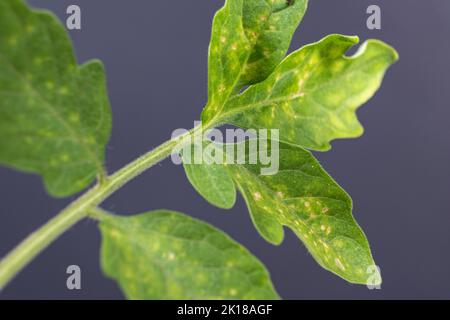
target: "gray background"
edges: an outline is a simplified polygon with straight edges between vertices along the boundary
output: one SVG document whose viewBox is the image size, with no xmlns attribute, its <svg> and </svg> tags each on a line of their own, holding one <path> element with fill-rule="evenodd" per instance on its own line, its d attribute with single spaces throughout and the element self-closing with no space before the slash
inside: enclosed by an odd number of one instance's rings
<svg viewBox="0 0 450 320">
<path fill-rule="evenodd" d="M 351 285 L 319 267 L 296 237 L 289 230 L 281 247 L 270 246 L 255 232 L 242 199 L 231 211 L 219 210 L 207 204 L 188 183 L 181 168 L 166 161 L 141 176 L 107 201 L 104 207 L 118 213 L 136 213 L 159 208 L 180 210 L 207 221 L 222 229 L 248 248 L 266 264 L 280 294 L 287 299 L 321 298 L 357 299 L 404 298 L 450 298 L 450 62 L 450 0 L 398 0 L 394 1 L 330 0 L 312 0 L 306 16 L 293 41 L 293 49 L 332 33 L 358 34 L 363 40 L 370 37 L 379 38 L 393 45 L 400 53 L 402 60 L 390 70 L 379 93 L 358 112 L 367 131 L 361 139 L 336 141 L 332 151 L 318 156 L 325 168 L 353 197 L 355 204 L 354 214 L 368 236 L 377 263 L 381 266 L 384 282 L 381 290 L 370 291 L 364 286 Z M 106 66 L 114 123 L 113 135 L 107 151 L 107 166 L 110 171 L 114 171 L 144 152 L 168 139 L 174 128 L 191 128 L 198 117 L 206 100 L 207 52 L 212 16 L 224 1 L 199 0 L 145 1 L 76 0 L 68 1 L 36 1 L 32 4 L 50 9 L 64 19 L 68 4 L 80 4 L 83 14 L 82 31 L 71 31 L 80 63 L 93 57 L 102 59 Z M 100 237 L 94 221 L 83 221 L 65 234 L 34 261 L 0 294 L 0 299 L 25 298 L 123 298 L 114 281 L 104 278 L 99 268 L 98 256 Z M 24 237 L 41 225 L 71 200 L 54 200 L 45 194 L 39 178 L 0 168 L 0 256 L 4 255 Z M 365 27 L 366 7 L 376 3 L 382 7 L 382 31 L 370 31 Z M 65 269 L 71 263 L 82 267 L 82 291 L 67 291 Z"/>
</svg>

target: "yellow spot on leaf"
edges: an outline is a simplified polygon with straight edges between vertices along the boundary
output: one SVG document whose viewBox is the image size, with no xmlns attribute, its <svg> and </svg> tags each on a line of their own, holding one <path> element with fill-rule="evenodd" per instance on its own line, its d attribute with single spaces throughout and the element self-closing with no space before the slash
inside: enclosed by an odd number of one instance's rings
<svg viewBox="0 0 450 320">
<path fill-rule="evenodd" d="M 8 40 L 8 44 L 11 46 L 16 46 L 18 41 L 16 36 L 12 36 L 14 37 L 10 37 Z"/>
<path fill-rule="evenodd" d="M 42 65 L 43 61 L 43 59 L 39 57 L 36 57 L 33 61 L 34 65 L 38 66 Z"/>
<path fill-rule="evenodd" d="M 55 86 L 55 84 L 51 81 L 47 81 L 45 84 L 46 88 L 49 90 L 53 90 Z"/>
<path fill-rule="evenodd" d="M 256 191 L 253 195 L 254 200 L 256 201 L 260 201 L 262 198 L 262 197 L 261 193 L 257 192 Z"/>
<path fill-rule="evenodd" d="M 68 154 L 62 154 L 61 157 L 60 157 L 63 162 L 67 162 L 71 159 L 70 158 Z"/>
<path fill-rule="evenodd" d="M 176 256 L 173 252 L 169 252 L 168 255 L 168 260 L 172 261 L 175 260 Z"/>
<path fill-rule="evenodd" d="M 335 258 L 335 263 L 337 267 L 343 271 L 347 270 L 346 269 L 345 267 L 339 258 Z"/>
<path fill-rule="evenodd" d="M 25 29 L 28 34 L 32 33 L 33 31 L 34 33 L 34 27 L 31 25 L 27 25 Z"/>
<path fill-rule="evenodd" d="M 280 191 L 276 193 L 278 197 L 282 199 L 283 197 L 284 199 L 284 195 L 283 192 Z"/>
<path fill-rule="evenodd" d="M 70 114 L 69 117 L 69 121 L 73 123 L 78 123 L 80 120 L 80 115 L 78 113 L 74 112 Z"/>
<path fill-rule="evenodd" d="M 64 86 L 60 88 L 59 93 L 62 95 L 67 95 L 68 93 L 68 88 Z"/>
</svg>

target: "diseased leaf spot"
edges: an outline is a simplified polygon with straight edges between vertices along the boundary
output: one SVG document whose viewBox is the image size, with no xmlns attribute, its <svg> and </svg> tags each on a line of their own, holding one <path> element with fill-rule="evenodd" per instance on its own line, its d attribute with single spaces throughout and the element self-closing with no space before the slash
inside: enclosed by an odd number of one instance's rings
<svg viewBox="0 0 450 320">
<path fill-rule="evenodd" d="M 284 193 L 280 191 L 279 191 L 276 193 L 279 198 L 283 199 L 284 197 Z"/>
<path fill-rule="evenodd" d="M 15 36 L 10 37 L 7 41 L 9 46 L 13 47 L 17 45 L 18 41 L 17 37 Z"/>
<path fill-rule="evenodd" d="M 79 113 L 73 112 L 71 113 L 70 113 L 69 117 L 69 121 L 72 123 L 79 123 L 80 119 L 80 117 Z"/>
<path fill-rule="evenodd" d="M 35 57 L 33 61 L 33 64 L 37 66 L 41 66 L 43 64 L 43 60 L 45 60 L 41 57 Z"/>
<path fill-rule="evenodd" d="M 62 154 L 61 157 L 60 156 L 62 162 L 67 162 L 71 159 L 70 158 L 68 154 Z"/>
<path fill-rule="evenodd" d="M 27 25 L 25 28 L 26 32 L 29 34 L 33 33 L 35 30 L 34 26 L 30 25 Z"/>
<path fill-rule="evenodd" d="M 167 258 L 170 262 L 171 261 L 175 260 L 176 256 L 173 252 L 169 252 L 167 256 Z"/>
<path fill-rule="evenodd" d="M 49 90 L 53 90 L 55 87 L 55 83 L 52 81 L 47 81 L 45 84 L 46 88 Z"/>
<path fill-rule="evenodd" d="M 253 195 L 253 197 L 255 201 L 259 201 L 263 199 L 263 198 L 260 192 L 254 192 Z"/>
<path fill-rule="evenodd" d="M 342 262 L 339 258 L 335 258 L 335 263 L 337 267 L 343 271 L 347 270 L 346 269 Z"/>
<path fill-rule="evenodd" d="M 62 95 L 67 95 L 69 93 L 69 89 L 65 86 L 64 86 L 60 88 L 59 93 Z"/>
</svg>

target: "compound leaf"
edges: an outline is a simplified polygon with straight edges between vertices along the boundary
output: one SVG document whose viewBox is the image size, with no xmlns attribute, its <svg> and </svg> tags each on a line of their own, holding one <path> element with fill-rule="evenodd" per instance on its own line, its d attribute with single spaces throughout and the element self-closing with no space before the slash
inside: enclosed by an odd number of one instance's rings
<svg viewBox="0 0 450 320">
<path fill-rule="evenodd" d="M 363 133 L 363 129 L 356 116 L 356 109 L 367 101 L 379 88 L 387 68 L 399 58 L 394 49 L 380 41 L 370 40 L 363 44 L 357 53 L 351 57 L 345 56 L 346 51 L 358 42 L 358 38 L 340 35 L 331 35 L 318 42 L 304 47 L 288 56 L 265 81 L 250 87 L 247 91 L 230 99 L 223 108 L 222 113 L 218 118 L 218 123 L 227 123 L 246 128 L 272 128 L 279 129 L 281 141 L 301 146 L 313 150 L 324 151 L 330 149 L 330 141 L 334 139 L 357 137 Z"/>
<path fill-rule="evenodd" d="M 103 219 L 100 225 L 103 238 L 101 253 L 101 259 L 103 270 L 108 276 L 117 280 L 126 296 L 131 299 L 278 299 L 277 295 L 270 280 L 269 274 L 261 263 L 245 249 L 222 232 L 205 223 L 176 212 L 160 210 L 131 217 L 110 217 Z"/>
<path fill-rule="evenodd" d="M 111 115 L 105 83 L 105 74 L 102 64 L 97 61 L 91 61 L 81 66 L 77 65 L 72 46 L 64 28 L 54 16 L 48 12 L 31 10 L 20 0 L 2 0 L 0 4 L 0 136 L 0 163 L 24 171 L 42 175 L 46 187 L 49 193 L 55 196 L 67 196 L 81 190 L 93 181 L 95 176 L 102 173 L 105 147 L 109 139 L 111 127 Z"/>
<path fill-rule="evenodd" d="M 219 10 L 214 19 L 209 52 L 209 74 L 208 89 L 209 101 L 202 115 L 203 122 L 208 122 L 218 114 L 232 93 L 239 91 L 243 86 L 259 82 L 266 79 L 284 57 L 288 49 L 294 32 L 304 15 L 308 0 L 227 0 L 223 8 Z"/>
</svg>

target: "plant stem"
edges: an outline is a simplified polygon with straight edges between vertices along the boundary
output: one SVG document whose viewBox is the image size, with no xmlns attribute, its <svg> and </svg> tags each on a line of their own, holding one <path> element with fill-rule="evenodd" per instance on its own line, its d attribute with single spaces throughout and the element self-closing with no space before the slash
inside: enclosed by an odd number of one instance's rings
<svg viewBox="0 0 450 320">
<path fill-rule="evenodd" d="M 0 290 L 2 290 L 12 279 L 19 272 L 35 257 L 62 234 L 79 221 L 88 216 L 90 212 L 112 194 L 123 186 L 128 182 L 156 164 L 171 155 L 174 148 L 180 144 L 190 142 L 197 135 L 201 135 L 206 128 L 199 126 L 175 139 L 167 141 L 155 149 L 140 157 L 112 175 L 106 178 L 79 198 L 73 202 L 56 216 L 39 229 L 30 235 L 24 240 L 4 258 L 0 262 Z"/>
<path fill-rule="evenodd" d="M 116 215 L 103 209 L 99 207 L 95 207 L 89 209 L 88 213 L 90 217 L 98 221 L 103 221 L 110 218 L 114 218 L 115 216 Z"/>
</svg>

